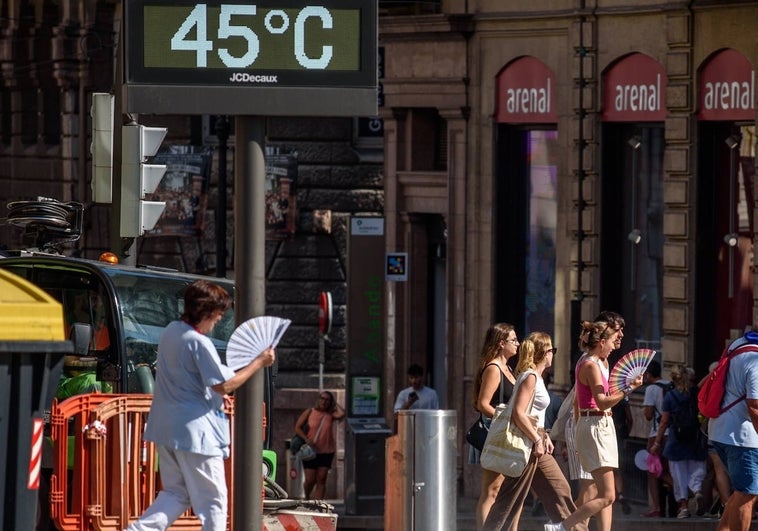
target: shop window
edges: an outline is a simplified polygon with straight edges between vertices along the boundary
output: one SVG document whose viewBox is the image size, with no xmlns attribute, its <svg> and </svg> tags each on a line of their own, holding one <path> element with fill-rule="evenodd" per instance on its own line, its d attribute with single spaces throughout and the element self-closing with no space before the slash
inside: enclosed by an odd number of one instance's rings
<svg viewBox="0 0 758 531">
<path fill-rule="evenodd" d="M 557 206 L 557 131 L 529 129 L 506 125 L 498 127 L 497 172 L 493 206 L 495 217 L 495 266 L 494 271 L 496 320 L 513 323 L 519 332 L 524 335 L 537 330 L 553 333 L 555 327 Z"/>
<path fill-rule="evenodd" d="M 645 347 L 657 349 L 662 336 L 663 222 L 663 155 L 665 143 L 663 126 L 643 126 L 632 124 L 605 124 L 604 129 L 603 146 L 604 154 L 601 209 L 602 213 L 601 248 L 601 308 L 617 311 L 624 316 L 626 323 L 623 345 L 619 352 Z"/>
<path fill-rule="evenodd" d="M 701 122 L 699 129 L 697 215 L 697 292 L 700 300 L 708 300 L 710 304 L 698 305 L 696 309 L 696 370 L 707 370 L 707 362 L 732 338 L 739 334 L 752 323 L 754 285 L 753 280 L 753 240 L 755 189 L 756 128 L 754 124 L 738 124 L 731 122 Z"/>
<path fill-rule="evenodd" d="M 535 330 L 552 332 L 554 328 L 556 240 L 557 218 L 557 165 L 555 159 L 556 153 L 557 131 L 529 131 L 527 147 L 528 173 L 528 218 L 526 240 L 526 325 L 524 329 L 525 334 Z"/>
</svg>

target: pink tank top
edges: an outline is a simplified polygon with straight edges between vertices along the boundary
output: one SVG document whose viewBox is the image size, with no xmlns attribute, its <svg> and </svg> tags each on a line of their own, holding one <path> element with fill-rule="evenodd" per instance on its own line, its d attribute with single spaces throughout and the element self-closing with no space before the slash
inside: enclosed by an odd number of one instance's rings
<svg viewBox="0 0 758 531">
<path fill-rule="evenodd" d="M 586 360 L 578 364 L 575 369 L 576 391 L 577 402 L 579 409 L 599 409 L 589 386 L 582 383 L 579 378 L 579 374 L 584 364 L 594 362 L 594 360 L 586 359 Z M 604 391 L 608 393 L 608 381 L 604 371 L 603 371 L 601 366 L 601 375 L 603 383 Z"/>
</svg>

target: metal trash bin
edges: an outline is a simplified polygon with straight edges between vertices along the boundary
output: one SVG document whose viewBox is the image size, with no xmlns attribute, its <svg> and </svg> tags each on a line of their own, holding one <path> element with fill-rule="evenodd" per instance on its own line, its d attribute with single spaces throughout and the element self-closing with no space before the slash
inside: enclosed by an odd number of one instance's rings
<svg viewBox="0 0 758 531">
<path fill-rule="evenodd" d="M 383 418 L 348 418 L 345 440 L 345 513 L 353 515 L 380 515 L 384 512 L 385 445 L 386 439 L 393 433 Z"/>
<path fill-rule="evenodd" d="M 34 530 L 37 515 L 43 441 L 44 415 L 51 407 L 63 365 L 64 356 L 73 352 L 73 343 L 64 340 L 64 329 L 62 307 L 57 301 L 25 280 L 8 272 L 0 270 L 0 479 L 0 529 Z"/>
<path fill-rule="evenodd" d="M 457 418 L 455 410 L 409 410 L 397 412 L 398 433 L 387 440 L 386 502 L 384 525 L 385 529 L 455 531 L 457 523 L 456 459 L 457 447 Z"/>
</svg>

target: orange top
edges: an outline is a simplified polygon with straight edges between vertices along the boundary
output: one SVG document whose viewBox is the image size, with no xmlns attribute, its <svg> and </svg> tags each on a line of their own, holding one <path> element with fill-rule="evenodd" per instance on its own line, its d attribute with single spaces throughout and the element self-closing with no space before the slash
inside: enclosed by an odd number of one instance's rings
<svg viewBox="0 0 758 531">
<path fill-rule="evenodd" d="M 321 411 L 317 409 L 313 408 L 308 417 L 308 430 L 309 438 L 312 435 L 315 439 L 312 445 L 317 454 L 332 453 L 336 452 L 336 443 L 333 431 L 333 417 L 331 412 Z M 323 418 L 323 423 L 317 437 L 316 434 Z"/>
</svg>

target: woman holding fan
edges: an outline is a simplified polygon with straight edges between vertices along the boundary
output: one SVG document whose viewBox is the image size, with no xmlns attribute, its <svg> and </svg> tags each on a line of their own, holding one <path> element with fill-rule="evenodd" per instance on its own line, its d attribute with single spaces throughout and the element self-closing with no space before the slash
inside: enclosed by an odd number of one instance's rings
<svg viewBox="0 0 758 531">
<path fill-rule="evenodd" d="M 265 348 L 236 372 L 222 363 L 214 344 L 208 336 L 231 305 L 231 296 L 222 286 L 198 279 L 187 287 L 184 296 L 184 309 L 181 319 L 170 323 L 161 335 L 158 352 L 155 389 L 144 437 L 157 445 L 162 489 L 154 501 L 139 518 L 128 527 L 128 531 L 165 530 L 190 506 L 202 522 L 205 530 L 226 530 L 228 497 L 224 460 L 230 456 L 230 430 L 228 418 L 223 412 L 224 396 L 239 388 L 257 372 L 273 364 L 276 355 L 272 347 Z"/>
<path fill-rule="evenodd" d="M 624 388 L 617 391 L 609 391 L 609 377 L 608 356 L 615 347 L 619 330 L 607 321 L 583 321 L 578 347 L 588 355 L 576 366 L 575 438 L 582 467 L 592 475 L 598 491 L 595 497 L 587 501 L 561 523 L 545 525 L 545 531 L 558 531 L 570 529 L 597 514 L 597 531 L 610 531 L 612 522 L 612 505 L 615 500 L 614 469 L 618 467 L 618 448 L 611 408 L 629 395 L 633 390 L 642 385 L 641 375 L 628 382 Z"/>
<path fill-rule="evenodd" d="M 488 531 L 517 531 L 525 498 L 531 490 L 542 503 L 546 512 L 551 518 L 558 520 L 571 514 L 576 508 L 571 497 L 571 489 L 565 476 L 553 456 L 554 445 L 544 427 L 545 412 L 551 401 L 542 375 L 552 364 L 556 350 L 549 335 L 543 332 L 532 332 L 519 346 L 518 362 L 515 372 L 517 377 L 512 398 L 512 421 L 533 443 L 530 458 L 520 477 L 505 477 L 496 499 L 484 523 L 483 530 Z M 586 530 L 587 526 L 578 521 L 578 528 Z M 529 417 L 536 417 L 536 428 L 531 421 Z"/>
</svg>

